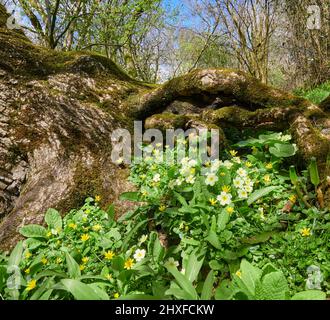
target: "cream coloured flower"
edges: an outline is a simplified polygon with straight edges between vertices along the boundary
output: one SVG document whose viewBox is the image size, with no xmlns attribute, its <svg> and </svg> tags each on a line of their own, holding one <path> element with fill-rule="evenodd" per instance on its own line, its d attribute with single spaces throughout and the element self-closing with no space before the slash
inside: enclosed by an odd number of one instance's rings
<svg viewBox="0 0 330 320">
<path fill-rule="evenodd" d="M 144 259 L 144 258 L 146 254 L 146 250 L 142 249 L 137 249 L 134 254 L 133 256 L 136 261 L 138 262 Z"/>
<path fill-rule="evenodd" d="M 218 177 L 213 173 L 210 173 L 206 176 L 205 181 L 206 185 L 214 186 L 217 181 L 218 181 Z"/>
<path fill-rule="evenodd" d="M 217 196 L 217 200 L 219 201 L 222 206 L 224 206 L 230 204 L 231 202 L 232 195 L 229 193 L 223 191 L 222 193 L 221 191 L 221 194 Z"/>
</svg>

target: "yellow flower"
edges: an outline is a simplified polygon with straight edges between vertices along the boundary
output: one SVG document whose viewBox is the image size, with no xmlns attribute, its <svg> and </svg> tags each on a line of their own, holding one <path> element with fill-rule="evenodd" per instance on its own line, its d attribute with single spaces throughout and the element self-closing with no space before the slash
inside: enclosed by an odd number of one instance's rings
<svg viewBox="0 0 330 320">
<path fill-rule="evenodd" d="M 92 211 L 90 209 L 86 209 L 85 212 L 87 214 L 88 214 Z"/>
<path fill-rule="evenodd" d="M 263 178 L 266 183 L 270 183 L 271 180 L 269 175 L 265 175 Z"/>
<path fill-rule="evenodd" d="M 70 223 L 68 226 L 73 229 L 76 229 L 77 227 L 78 226 L 74 223 Z"/>
<path fill-rule="evenodd" d="M 231 156 L 235 157 L 237 155 L 237 151 L 233 150 L 228 151 L 230 152 Z"/>
<path fill-rule="evenodd" d="M 232 214 L 234 212 L 234 208 L 232 207 L 227 207 L 226 210 L 229 214 Z"/>
<path fill-rule="evenodd" d="M 124 264 L 124 268 L 128 270 L 132 268 L 134 264 L 134 260 L 130 258 L 126 260 Z"/>
<path fill-rule="evenodd" d="M 231 191 L 231 187 L 230 186 L 226 186 L 226 185 L 222 187 L 222 191 L 228 193 Z"/>
<path fill-rule="evenodd" d="M 268 163 L 267 165 L 266 163 L 266 168 L 268 169 L 272 169 L 273 167 L 272 163 Z"/>
<path fill-rule="evenodd" d="M 84 242 L 88 240 L 89 240 L 90 236 L 88 234 L 84 234 L 81 236 L 81 240 Z"/>
<path fill-rule="evenodd" d="M 308 228 L 304 228 L 300 230 L 300 232 L 303 237 L 307 237 L 311 235 L 311 231 L 310 230 L 312 229 Z"/>
<path fill-rule="evenodd" d="M 195 174 L 196 170 L 195 168 L 191 168 L 190 170 L 190 174 L 193 175 Z"/>
<path fill-rule="evenodd" d="M 97 232 L 101 230 L 102 228 L 103 227 L 99 224 L 97 224 L 93 226 L 92 229 Z"/>
<path fill-rule="evenodd" d="M 220 174 L 221 176 L 225 176 L 227 174 L 225 172 L 221 172 Z"/>
<path fill-rule="evenodd" d="M 119 293 L 115 293 L 114 296 L 115 299 L 118 299 L 119 297 Z"/>
<path fill-rule="evenodd" d="M 59 264 L 63 261 L 62 260 L 59 256 L 56 260 L 56 263 Z"/>
<path fill-rule="evenodd" d="M 48 238 L 52 236 L 52 234 L 50 230 L 49 233 L 48 231 L 46 235 Z"/>
<path fill-rule="evenodd" d="M 293 203 L 295 203 L 297 199 L 296 195 L 291 195 L 289 198 L 289 200 Z"/>
<path fill-rule="evenodd" d="M 25 258 L 28 259 L 33 255 L 28 251 L 25 253 Z"/>
<path fill-rule="evenodd" d="M 240 279 L 242 275 L 241 271 L 238 270 L 235 274 L 236 274 L 236 277 L 237 275 Z"/>
<path fill-rule="evenodd" d="M 143 190 L 141 194 L 143 195 L 141 196 L 147 196 L 148 194 L 149 193 L 145 190 Z"/>
<path fill-rule="evenodd" d="M 89 258 L 87 257 L 83 257 L 82 260 L 82 261 L 85 265 L 89 260 Z"/>
<path fill-rule="evenodd" d="M 217 202 L 217 200 L 213 198 L 210 198 L 209 201 L 212 206 L 214 206 Z"/>
<path fill-rule="evenodd" d="M 101 196 L 97 195 L 96 197 L 95 195 L 95 202 L 99 202 L 101 200 Z"/>
<path fill-rule="evenodd" d="M 104 255 L 106 260 L 110 260 L 113 259 L 114 255 L 115 257 L 115 253 L 114 252 L 109 250 L 110 251 L 105 252 Z"/>
<path fill-rule="evenodd" d="M 27 270 L 26 268 L 24 272 L 27 274 L 31 273 L 30 272 L 30 268 L 27 268 Z"/>
<path fill-rule="evenodd" d="M 85 268 L 85 265 L 80 265 L 79 268 L 82 272 Z"/>
<path fill-rule="evenodd" d="M 159 208 L 159 212 L 160 211 L 162 212 L 166 210 L 166 206 L 165 205 L 161 205 Z"/>
<path fill-rule="evenodd" d="M 111 274 L 107 274 L 106 277 L 109 281 L 110 280 L 112 279 L 112 275 Z"/>
<path fill-rule="evenodd" d="M 41 261 L 45 266 L 48 262 L 48 261 L 44 256 L 41 260 Z"/>
<path fill-rule="evenodd" d="M 248 161 L 245 163 L 245 166 L 249 168 L 252 166 L 252 163 Z"/>
<path fill-rule="evenodd" d="M 32 279 L 34 280 L 29 281 L 26 288 L 26 291 L 30 291 L 34 289 L 36 286 L 36 284 L 37 280 L 36 280 Z"/>
</svg>

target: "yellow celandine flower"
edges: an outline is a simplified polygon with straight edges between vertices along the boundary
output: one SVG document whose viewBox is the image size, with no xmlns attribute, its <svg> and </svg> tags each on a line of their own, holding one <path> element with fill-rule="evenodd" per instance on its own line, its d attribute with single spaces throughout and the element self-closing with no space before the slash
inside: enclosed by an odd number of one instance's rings
<svg viewBox="0 0 330 320">
<path fill-rule="evenodd" d="M 26 291 L 30 291 L 34 289 L 35 287 L 36 289 L 36 286 L 37 280 L 33 279 L 32 280 L 28 282 L 26 289 Z"/>
<path fill-rule="evenodd" d="M 265 175 L 263 178 L 266 183 L 269 183 L 271 180 L 269 175 Z"/>
<path fill-rule="evenodd" d="M 25 253 L 25 258 L 28 259 L 33 255 L 28 251 Z"/>
<path fill-rule="evenodd" d="M 237 275 L 240 279 L 242 275 L 241 271 L 238 270 L 235 274 L 236 274 L 236 277 Z"/>
<path fill-rule="evenodd" d="M 129 270 L 133 267 L 134 263 L 134 260 L 130 258 L 126 260 L 124 264 L 124 268 L 128 270 Z"/>
<path fill-rule="evenodd" d="M 308 228 L 304 228 L 300 230 L 300 232 L 303 237 L 307 237 L 311 235 L 311 231 L 310 230 L 312 229 Z"/>
<path fill-rule="evenodd" d="M 89 258 L 87 257 L 83 257 L 82 259 L 82 263 L 86 264 L 89 260 Z"/>
<path fill-rule="evenodd" d="M 289 200 L 293 203 L 295 203 L 297 199 L 296 195 L 291 195 L 289 198 Z"/>
<path fill-rule="evenodd" d="M 105 251 L 104 256 L 106 260 L 109 260 L 113 259 L 114 255 L 115 257 L 115 253 L 112 251 L 110 250 L 106 252 Z"/>
<path fill-rule="evenodd" d="M 210 198 L 209 201 L 212 206 L 214 206 L 217 202 L 217 200 L 213 198 Z"/>
<path fill-rule="evenodd" d="M 226 185 L 222 187 L 222 191 L 228 193 L 231 191 L 231 187 Z"/>
<path fill-rule="evenodd" d="M 120 295 L 118 294 L 120 293 L 115 293 L 114 296 L 115 299 L 118 299 Z"/>
<path fill-rule="evenodd" d="M 52 234 L 50 230 L 49 233 L 48 231 L 46 235 L 48 238 L 52 236 Z"/>
<path fill-rule="evenodd" d="M 266 168 L 268 169 L 272 169 L 273 167 L 272 163 L 268 163 L 267 165 L 266 163 Z"/>
<path fill-rule="evenodd" d="M 252 163 L 248 161 L 245 163 L 245 166 L 249 168 L 252 166 Z"/>
<path fill-rule="evenodd" d="M 234 212 L 234 208 L 232 207 L 227 207 L 226 210 L 229 214 L 232 214 Z"/>
<path fill-rule="evenodd" d="M 83 271 L 85 269 L 85 265 L 80 265 L 79 267 L 80 271 Z"/>
<path fill-rule="evenodd" d="M 48 261 L 44 256 L 41 260 L 41 261 L 45 266 L 48 262 Z"/>
<path fill-rule="evenodd" d="M 190 174 L 193 175 L 195 174 L 196 170 L 195 168 L 191 168 L 190 170 Z"/>
<path fill-rule="evenodd" d="M 225 176 L 227 174 L 225 172 L 221 172 L 220 174 L 221 176 Z"/>
<path fill-rule="evenodd" d="M 101 196 L 97 195 L 95 197 L 95 202 L 99 202 L 101 200 Z"/>
<path fill-rule="evenodd" d="M 88 234 L 84 234 L 81 236 L 81 240 L 84 242 L 90 239 L 90 236 Z"/>
<path fill-rule="evenodd" d="M 231 156 L 235 157 L 237 155 L 237 151 L 233 150 L 228 151 L 230 152 Z"/>
<path fill-rule="evenodd" d="M 27 268 L 27 270 L 26 268 L 24 272 L 27 274 L 31 273 L 30 272 L 30 268 Z"/>
<path fill-rule="evenodd" d="M 59 256 L 56 260 L 56 263 L 59 264 L 63 261 L 62 260 Z"/>
<path fill-rule="evenodd" d="M 166 210 L 166 206 L 165 205 L 161 205 L 160 207 L 159 205 L 159 211 L 163 212 L 164 211 Z"/>
<path fill-rule="evenodd" d="M 110 280 L 112 279 L 112 275 L 111 274 L 107 274 L 106 277 L 109 281 Z"/>
<path fill-rule="evenodd" d="M 68 227 L 69 225 L 69 228 L 74 229 L 78 228 L 76 227 L 78 226 L 74 223 L 69 223 Z"/>
<path fill-rule="evenodd" d="M 86 209 L 85 212 L 85 214 L 88 214 L 92 211 L 90 209 Z"/>
<path fill-rule="evenodd" d="M 92 229 L 97 232 L 101 230 L 102 228 L 103 227 L 99 224 L 97 224 L 93 226 Z"/>
</svg>

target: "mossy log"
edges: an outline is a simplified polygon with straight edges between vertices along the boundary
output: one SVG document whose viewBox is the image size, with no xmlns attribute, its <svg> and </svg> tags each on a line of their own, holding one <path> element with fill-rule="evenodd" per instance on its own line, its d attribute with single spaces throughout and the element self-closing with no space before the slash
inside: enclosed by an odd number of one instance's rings
<svg viewBox="0 0 330 320">
<path fill-rule="evenodd" d="M 330 175 L 325 165 L 326 157 L 329 152 L 330 128 L 329 118 L 326 110 L 285 92 L 266 86 L 242 72 L 235 70 L 217 69 L 197 70 L 158 86 L 141 83 L 131 78 L 111 61 L 102 56 L 84 52 L 58 52 L 33 45 L 21 31 L 6 29 L 7 14 L 0 4 L 0 220 L 0 249 L 11 248 L 19 238 L 18 227 L 28 223 L 43 223 L 44 212 L 51 206 L 62 212 L 81 205 L 85 197 L 99 194 L 102 198 L 101 206 L 105 207 L 114 201 L 119 215 L 133 205 L 118 200 L 119 193 L 133 188 L 126 180 L 128 170 L 111 163 L 111 133 L 117 128 L 126 128 L 132 131 L 134 119 L 144 120 L 145 128 L 220 128 L 222 135 L 222 147 L 226 147 L 226 138 L 221 128 L 231 126 L 239 129 L 248 127 L 278 130 L 290 129 L 303 159 L 308 162 L 311 156 L 317 156 L 323 175 Z M 327 202 L 330 206 L 330 188 L 325 181 L 324 186 Z"/>
</svg>

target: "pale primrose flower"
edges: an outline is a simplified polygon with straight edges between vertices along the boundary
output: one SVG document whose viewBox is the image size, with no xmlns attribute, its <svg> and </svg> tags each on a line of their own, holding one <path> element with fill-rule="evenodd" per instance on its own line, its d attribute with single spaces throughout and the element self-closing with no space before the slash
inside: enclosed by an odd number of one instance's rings
<svg viewBox="0 0 330 320">
<path fill-rule="evenodd" d="M 206 185 L 214 186 L 214 184 L 218 181 L 218 177 L 213 173 L 209 173 L 206 177 L 205 181 Z"/>
<path fill-rule="evenodd" d="M 145 242 L 147 240 L 148 236 L 149 235 L 142 235 L 139 240 L 139 244 L 141 244 Z"/>
<path fill-rule="evenodd" d="M 250 193 L 254 190 L 253 189 L 250 185 L 246 185 L 244 188 L 245 191 L 249 193 Z"/>
<path fill-rule="evenodd" d="M 133 256 L 136 261 L 138 262 L 142 260 L 143 259 L 144 259 L 146 252 L 147 251 L 143 249 L 141 250 L 142 249 L 137 249 L 134 254 Z"/>
<path fill-rule="evenodd" d="M 228 169 L 230 169 L 233 165 L 233 163 L 228 160 L 225 160 L 223 163 L 224 166 Z"/>
<path fill-rule="evenodd" d="M 237 177 L 233 179 L 233 185 L 237 188 L 242 188 L 244 184 L 244 180 L 242 178 L 238 177 Z"/>
<path fill-rule="evenodd" d="M 181 160 L 181 164 L 184 166 L 188 164 L 189 160 L 189 159 L 190 158 L 186 157 Z"/>
<path fill-rule="evenodd" d="M 219 168 L 222 162 L 217 159 L 216 158 L 213 162 L 212 160 L 211 169 L 210 167 L 211 172 L 215 172 L 218 171 Z"/>
<path fill-rule="evenodd" d="M 245 171 L 243 168 L 241 168 L 237 170 L 237 174 L 242 177 L 246 177 L 247 175 L 246 169 Z"/>
<path fill-rule="evenodd" d="M 241 189 L 239 190 L 238 191 L 238 195 L 240 199 L 246 199 L 248 196 L 248 194 L 246 190 L 245 189 Z"/>
<path fill-rule="evenodd" d="M 160 174 L 155 174 L 153 178 L 154 183 L 155 182 L 159 182 L 160 180 Z"/>
<path fill-rule="evenodd" d="M 179 262 L 174 260 L 174 259 L 175 258 L 171 257 L 167 260 L 166 264 L 169 266 L 173 266 L 177 267 L 179 266 Z"/>
<path fill-rule="evenodd" d="M 187 183 L 192 184 L 195 182 L 195 177 L 192 175 L 191 175 L 187 177 L 186 180 Z"/>
<path fill-rule="evenodd" d="M 229 193 L 223 191 L 222 193 L 221 191 L 221 194 L 217 196 L 217 200 L 219 201 L 222 206 L 224 206 L 230 204 L 231 202 L 232 195 Z"/>
<path fill-rule="evenodd" d="M 191 167 L 195 167 L 197 165 L 197 161 L 193 159 L 191 159 L 188 163 L 189 166 Z"/>
</svg>

